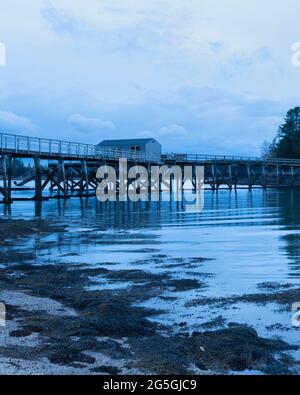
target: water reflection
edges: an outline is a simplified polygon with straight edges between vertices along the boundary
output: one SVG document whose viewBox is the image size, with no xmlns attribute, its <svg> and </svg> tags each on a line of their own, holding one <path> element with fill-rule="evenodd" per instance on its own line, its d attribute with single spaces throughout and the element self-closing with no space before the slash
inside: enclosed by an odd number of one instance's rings
<svg viewBox="0 0 300 395">
<path fill-rule="evenodd" d="M 276 199 L 277 204 L 279 213 L 279 224 L 282 226 L 283 234 L 281 237 L 284 242 L 284 249 L 289 260 L 290 269 L 290 276 L 294 276 L 299 277 L 300 269 L 300 197 L 300 190 L 288 190 L 284 193 L 278 194 L 274 196 L 274 200 Z"/>
<path fill-rule="evenodd" d="M 203 211 L 185 201 L 137 202 L 113 202 L 101 203 L 95 199 L 77 198 L 66 200 L 53 200 L 42 202 L 17 202 L 10 206 L 2 206 L 3 216 L 49 218 L 58 223 L 67 223 L 70 229 L 95 228 L 105 231 L 110 230 L 121 231 L 138 230 L 141 236 L 152 233 L 155 240 L 160 239 L 160 253 L 176 254 L 179 249 L 182 256 L 190 254 L 207 256 L 217 261 L 213 268 L 224 281 L 228 282 L 228 278 L 224 280 L 225 273 L 231 272 L 232 278 L 261 278 L 265 275 L 265 280 L 275 279 L 281 281 L 300 277 L 300 190 L 255 190 L 251 191 L 219 191 L 219 193 L 205 191 L 205 202 Z M 62 246 L 69 242 L 69 248 L 76 249 L 81 243 L 81 231 L 75 236 L 80 240 L 75 243 L 74 238 L 56 240 Z M 88 240 L 91 248 L 98 242 L 96 238 Z M 114 243 L 122 241 L 116 232 Z M 136 240 L 127 240 L 132 245 Z"/>
</svg>

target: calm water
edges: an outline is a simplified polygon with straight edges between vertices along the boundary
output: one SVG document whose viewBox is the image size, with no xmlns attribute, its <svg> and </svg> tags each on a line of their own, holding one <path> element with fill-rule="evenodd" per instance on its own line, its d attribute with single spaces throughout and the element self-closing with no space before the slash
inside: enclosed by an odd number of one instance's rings
<svg viewBox="0 0 300 395">
<path fill-rule="evenodd" d="M 53 200 L 43 203 L 41 208 L 32 202 L 20 202 L 13 205 L 10 213 L 1 205 L 2 214 L 17 217 L 31 217 L 37 215 L 70 225 L 66 234 L 53 235 L 43 239 L 38 238 L 33 241 L 32 249 L 36 247 L 41 241 L 49 243 L 49 249 L 40 253 L 40 259 L 64 263 L 86 263 L 112 269 L 137 269 L 155 273 L 168 272 L 175 278 L 196 278 L 205 282 L 206 286 L 195 290 L 177 293 L 171 289 L 165 292 L 165 296 L 175 297 L 166 301 L 159 298 L 150 299 L 142 305 L 165 309 L 165 313 L 153 319 L 174 324 L 174 330 L 178 330 L 176 324 L 187 321 L 190 330 L 200 329 L 200 325 L 221 315 L 227 322 L 231 321 L 250 324 L 258 330 L 259 334 L 269 337 L 279 336 L 291 342 L 300 344 L 300 330 L 291 328 L 291 312 L 280 310 L 278 305 L 271 303 L 266 306 L 247 303 L 234 304 L 225 310 L 210 306 L 190 306 L 189 302 L 204 296 L 217 297 L 259 292 L 258 285 L 265 282 L 298 285 L 300 278 L 300 190 L 267 191 L 256 190 L 232 192 L 222 190 L 217 194 L 210 192 L 205 193 L 204 209 L 202 212 L 184 203 L 167 202 L 155 203 L 112 203 L 102 204 L 93 199 L 73 199 L 66 201 Z M 99 276 L 96 287 L 116 289 L 133 285 L 127 282 L 109 282 Z M 189 267 L 184 263 L 194 257 L 210 258 Z M 282 327 L 271 331 L 267 327 L 280 322 Z M 171 267 L 169 263 L 182 262 L 182 266 Z"/>
</svg>

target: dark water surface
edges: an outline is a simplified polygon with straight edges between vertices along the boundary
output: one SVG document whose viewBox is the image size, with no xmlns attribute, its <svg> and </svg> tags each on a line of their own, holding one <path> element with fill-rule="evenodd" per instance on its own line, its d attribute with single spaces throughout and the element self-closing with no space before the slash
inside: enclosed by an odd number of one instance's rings
<svg viewBox="0 0 300 395">
<path fill-rule="evenodd" d="M 101 203 L 94 199 L 77 199 L 43 202 L 41 208 L 32 202 L 18 202 L 12 205 L 10 216 L 31 218 L 36 215 L 69 225 L 67 233 L 50 235 L 46 238 L 36 238 L 30 242 L 41 260 L 51 260 L 56 263 L 85 263 L 110 269 L 137 269 L 152 273 L 169 272 L 174 278 L 196 279 L 202 282 L 202 287 L 175 292 L 171 287 L 162 297 L 153 297 L 142 305 L 164 309 L 164 313 L 151 319 L 174 325 L 174 331 L 180 331 L 180 323 L 186 323 L 190 331 L 200 330 L 203 324 L 216 320 L 216 328 L 232 321 L 251 325 L 262 336 L 283 338 L 291 343 L 300 344 L 300 329 L 292 328 L 291 322 L 292 312 L 280 309 L 276 303 L 263 304 L 239 302 L 226 307 L 193 303 L 200 298 L 207 297 L 217 298 L 260 292 L 263 282 L 298 286 L 300 277 L 300 190 L 241 191 L 237 192 L 223 191 L 216 193 L 206 191 L 203 211 L 186 203 L 179 202 Z M 108 280 L 100 276 L 92 287 L 115 289 L 133 286 L 129 281 L 118 281 Z M 39 249 L 41 243 L 48 243 L 47 249 Z M 0 206 L 2 213 L 8 215 L 7 209 Z"/>
</svg>

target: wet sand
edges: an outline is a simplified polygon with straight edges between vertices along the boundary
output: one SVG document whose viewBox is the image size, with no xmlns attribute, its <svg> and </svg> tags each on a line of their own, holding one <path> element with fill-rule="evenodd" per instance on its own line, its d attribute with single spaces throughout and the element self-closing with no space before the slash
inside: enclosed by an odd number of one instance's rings
<svg viewBox="0 0 300 395">
<path fill-rule="evenodd" d="M 208 273 L 197 273 L 196 278 L 175 279 L 166 272 L 153 273 L 143 270 L 143 261 L 139 262 L 141 270 L 122 270 L 112 267 L 92 267 L 86 263 L 70 263 L 73 254 L 68 255 L 66 262 L 58 264 L 49 257 L 49 264 L 40 261 L 34 250 L 27 244 L 33 237 L 69 232 L 68 226 L 57 226 L 50 221 L 34 220 L 1 220 L 0 221 L 0 301 L 7 305 L 7 326 L 0 329 L 0 374 L 211 374 L 229 374 L 233 372 L 260 372 L 266 374 L 298 374 L 298 363 L 290 356 L 290 351 L 298 348 L 279 339 L 259 337 L 254 329 L 241 323 L 227 323 L 221 316 L 202 325 L 202 330 L 191 332 L 186 322 L 180 322 L 178 326 L 163 324 L 153 319 L 163 313 L 159 308 L 142 307 L 143 303 L 156 297 L 168 303 L 167 290 L 180 294 L 189 290 L 205 288 Z M 266 284 L 261 286 L 261 292 L 255 295 L 245 295 L 228 298 L 202 298 L 191 301 L 192 305 L 203 304 L 213 308 L 220 304 L 224 307 L 238 302 L 261 303 L 274 302 L 287 309 L 296 299 L 300 300 L 300 289 L 291 289 L 275 284 Z M 169 266 L 177 269 L 187 264 L 191 268 L 205 258 L 194 258 L 187 262 L 168 258 L 161 255 L 154 255 L 157 267 L 167 259 Z M 120 288 L 97 289 L 96 284 L 99 277 L 108 282 L 131 284 Z M 48 250 L 49 245 L 40 243 L 41 253 Z"/>
</svg>

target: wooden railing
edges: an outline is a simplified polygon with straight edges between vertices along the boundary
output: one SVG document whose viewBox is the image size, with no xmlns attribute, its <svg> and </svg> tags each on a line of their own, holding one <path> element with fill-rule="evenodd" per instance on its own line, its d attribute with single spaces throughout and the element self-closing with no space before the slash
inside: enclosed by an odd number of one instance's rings
<svg viewBox="0 0 300 395">
<path fill-rule="evenodd" d="M 171 153 L 162 155 L 162 161 L 172 161 L 192 163 L 217 162 L 226 162 L 230 163 L 235 162 L 248 162 L 255 163 L 253 162 L 259 163 L 274 164 L 296 165 L 300 166 L 300 159 L 271 158 L 255 157 L 238 156 L 210 155 L 188 154 L 183 154 Z"/>
<path fill-rule="evenodd" d="M 130 150 L 116 149 L 109 147 L 101 147 L 93 145 L 81 143 L 76 143 L 67 141 L 34 137 L 16 135 L 7 133 L 0 133 L 0 152 L 3 154 L 8 153 L 46 156 L 51 157 L 55 157 L 59 156 L 64 157 L 92 158 L 99 159 L 99 158 L 115 160 L 122 158 L 138 162 L 151 161 L 151 157 L 147 159 L 144 152 Z"/>
</svg>

